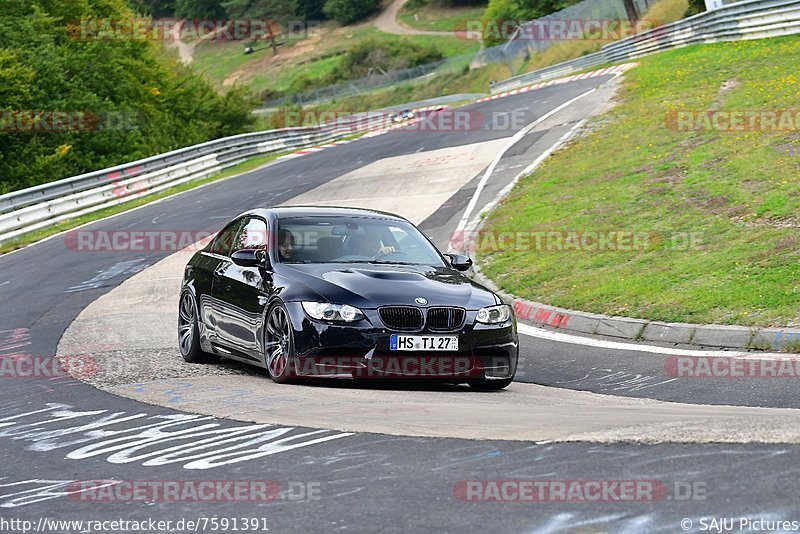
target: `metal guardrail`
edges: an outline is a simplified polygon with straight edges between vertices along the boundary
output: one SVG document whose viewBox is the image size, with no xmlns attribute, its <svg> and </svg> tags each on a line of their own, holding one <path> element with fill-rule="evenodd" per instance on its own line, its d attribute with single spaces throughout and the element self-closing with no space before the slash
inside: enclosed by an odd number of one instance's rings
<svg viewBox="0 0 800 534">
<path fill-rule="evenodd" d="M 353 134 L 387 128 L 393 124 L 390 113 L 384 112 L 368 112 L 318 126 L 288 128 L 236 135 L 184 148 L 117 166 L 13 192 L 0 196 L 0 242 L 8 241 L 23 234 L 49 226 L 61 221 L 93 212 L 141 197 L 156 193 L 177 185 L 208 176 L 258 155 L 289 151 L 324 144 Z M 421 110 L 417 116 L 424 115 L 428 110 Z"/>
<path fill-rule="evenodd" d="M 605 45 L 597 52 L 495 83 L 491 88 L 492 95 L 577 72 L 587 68 L 623 61 L 671 49 L 695 44 L 752 39 L 758 39 L 800 33 L 800 0 L 747 0 L 730 4 Z"/>
</svg>

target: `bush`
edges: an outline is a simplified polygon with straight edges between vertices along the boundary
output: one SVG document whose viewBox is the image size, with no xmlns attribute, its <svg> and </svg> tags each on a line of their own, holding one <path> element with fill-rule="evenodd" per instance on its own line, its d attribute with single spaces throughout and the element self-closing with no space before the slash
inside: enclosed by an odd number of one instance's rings
<svg viewBox="0 0 800 534">
<path fill-rule="evenodd" d="M 175 16 L 178 18 L 183 18 L 201 20 L 221 20 L 227 17 L 226 11 L 219 0 L 176 0 L 175 5 Z"/>
<path fill-rule="evenodd" d="M 685 15 L 686 17 L 701 13 L 706 11 L 706 8 L 704 0 L 689 0 L 689 8 Z"/>
<path fill-rule="evenodd" d="M 391 42 L 382 41 L 375 38 L 369 38 L 352 47 L 345 56 L 340 66 L 335 69 L 332 75 L 339 80 L 361 78 L 371 74 L 419 66 L 440 60 L 444 57 L 436 47 L 431 45 L 423 46 L 404 39 Z"/>
<path fill-rule="evenodd" d="M 352 47 L 345 53 L 341 64 L 334 68 L 328 75 L 320 77 L 313 77 L 303 74 L 297 76 L 283 94 L 301 93 L 311 89 L 325 87 L 346 81 L 422 65 L 432 63 L 443 59 L 443 54 L 433 45 L 421 46 L 405 39 L 386 41 L 372 37 L 367 39 Z M 265 99 L 276 98 L 280 94 L 265 91 L 262 95 Z"/>
</svg>

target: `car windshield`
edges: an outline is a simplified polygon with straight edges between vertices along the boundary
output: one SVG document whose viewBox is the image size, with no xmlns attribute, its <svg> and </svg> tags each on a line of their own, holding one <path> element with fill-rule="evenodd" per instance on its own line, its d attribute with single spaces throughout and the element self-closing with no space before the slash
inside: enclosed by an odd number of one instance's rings
<svg viewBox="0 0 800 534">
<path fill-rule="evenodd" d="M 285 218 L 278 221 L 278 258 L 281 263 L 367 263 L 445 266 L 441 256 L 431 243 L 410 223 L 387 219 L 360 217 L 319 216 L 319 217 Z"/>
</svg>

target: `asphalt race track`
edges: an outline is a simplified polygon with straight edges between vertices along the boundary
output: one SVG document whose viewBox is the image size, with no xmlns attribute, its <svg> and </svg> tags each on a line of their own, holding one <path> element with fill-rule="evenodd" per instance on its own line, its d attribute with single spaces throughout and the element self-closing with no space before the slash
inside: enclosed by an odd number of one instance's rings
<svg viewBox="0 0 800 534">
<path fill-rule="evenodd" d="M 674 380 L 664 371 L 668 353 L 613 349 L 523 335 L 519 381 L 503 393 L 474 393 L 465 388 L 329 385 L 277 386 L 257 369 L 225 364 L 216 369 L 179 363 L 174 345 L 150 345 L 136 332 L 169 335 L 165 315 L 178 304 L 159 297 L 178 283 L 167 270 L 161 285 L 153 271 L 169 265 L 173 250 L 86 252 L 68 247 L 62 235 L 0 258 L 0 356 L 50 360 L 57 354 L 98 356 L 102 372 L 118 378 L 93 385 L 66 377 L 2 379 L 0 418 L 0 505 L 4 516 L 38 523 L 44 518 L 67 520 L 163 520 L 175 523 L 179 520 L 257 518 L 271 531 L 415 532 L 432 530 L 477 532 L 492 528 L 515 532 L 700 532 L 706 517 L 800 520 L 794 488 L 800 457 L 800 421 L 794 413 L 799 398 L 792 380 Z M 474 204 L 481 208 L 531 162 L 608 103 L 615 82 L 607 75 L 463 107 L 481 119 L 479 127 L 464 131 L 397 130 L 273 164 L 90 225 L 85 229 L 103 231 L 216 231 L 229 219 L 250 208 L 302 201 L 382 206 L 396 195 L 392 176 L 403 176 L 402 190 L 419 198 L 409 203 L 410 217 L 443 248 L 463 216 L 492 156 L 516 131 L 579 96 L 586 95 L 542 122 L 505 153 Z M 226 499 L 221 502 L 97 500 L 77 490 L 75 481 L 274 481 L 281 493 L 268 502 Z M 654 499 L 592 501 L 495 502 L 487 494 L 466 489 L 501 480 L 638 481 L 659 487 Z M 153 294 L 152 309 L 139 292 L 131 302 L 153 310 L 153 316 L 125 323 L 126 303 L 103 324 L 100 312 L 142 279 L 166 291 Z M 420 187 L 455 168 L 462 170 L 440 181 L 426 204 Z M 330 402 L 329 420 L 299 417 L 305 407 L 312 414 Z M 45 527 L 44 531 L 80 532 L 79 526 Z M 186 389 L 204 383 L 199 396 L 188 398 Z M 156 394 L 145 386 L 157 382 Z"/>
</svg>

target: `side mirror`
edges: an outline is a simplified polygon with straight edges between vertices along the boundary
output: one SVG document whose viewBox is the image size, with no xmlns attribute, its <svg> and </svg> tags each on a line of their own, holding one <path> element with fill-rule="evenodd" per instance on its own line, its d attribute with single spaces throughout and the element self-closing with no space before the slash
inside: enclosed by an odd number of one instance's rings
<svg viewBox="0 0 800 534">
<path fill-rule="evenodd" d="M 444 254 L 449 259 L 451 266 L 455 269 L 459 271 L 466 271 L 470 269 L 473 264 L 472 260 L 468 257 L 463 255 L 457 254 Z"/>
<path fill-rule="evenodd" d="M 257 267 L 268 268 L 269 263 L 266 252 L 265 250 L 257 249 L 245 249 L 234 252 L 231 256 L 233 263 L 241 267 Z"/>
</svg>

